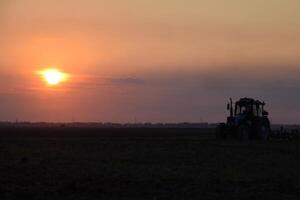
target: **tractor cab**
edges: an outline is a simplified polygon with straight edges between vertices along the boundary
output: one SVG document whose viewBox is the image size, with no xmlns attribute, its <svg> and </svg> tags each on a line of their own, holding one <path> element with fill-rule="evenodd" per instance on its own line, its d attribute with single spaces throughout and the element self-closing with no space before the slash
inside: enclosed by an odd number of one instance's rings
<svg viewBox="0 0 300 200">
<path fill-rule="evenodd" d="M 235 115 L 248 114 L 254 117 L 262 117 L 267 115 L 269 114 L 265 111 L 264 110 L 265 103 L 260 101 L 248 98 L 243 98 L 236 102 L 235 107 Z"/>
<path fill-rule="evenodd" d="M 233 123 L 237 123 L 239 124 L 241 120 L 252 120 L 255 118 L 263 118 L 267 116 L 268 116 L 268 112 L 264 110 L 265 102 L 262 102 L 258 100 L 255 100 L 251 98 L 241 98 L 240 100 L 235 103 L 234 108 L 232 103 L 232 99 L 230 99 L 230 102 L 227 107 L 230 111 L 230 115 L 227 119 L 227 123 L 229 124 Z"/>
</svg>

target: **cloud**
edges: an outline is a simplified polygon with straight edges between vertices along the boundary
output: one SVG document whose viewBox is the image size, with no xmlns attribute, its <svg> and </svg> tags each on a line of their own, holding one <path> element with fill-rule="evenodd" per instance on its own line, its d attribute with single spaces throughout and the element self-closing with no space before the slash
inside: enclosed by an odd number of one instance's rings
<svg viewBox="0 0 300 200">
<path fill-rule="evenodd" d="M 142 80 L 142 79 L 127 77 L 129 78 L 106 78 L 106 80 L 114 84 L 120 84 L 124 85 L 122 84 L 133 85 L 141 85 L 145 84 L 145 80 Z"/>
<path fill-rule="evenodd" d="M 121 86 L 128 87 L 144 85 L 146 82 L 145 80 L 140 78 L 126 77 L 110 77 L 91 75 L 82 75 L 75 77 L 73 81 L 70 86 L 68 86 L 74 89 L 79 88 L 96 88 L 100 87 L 117 86 Z"/>
</svg>

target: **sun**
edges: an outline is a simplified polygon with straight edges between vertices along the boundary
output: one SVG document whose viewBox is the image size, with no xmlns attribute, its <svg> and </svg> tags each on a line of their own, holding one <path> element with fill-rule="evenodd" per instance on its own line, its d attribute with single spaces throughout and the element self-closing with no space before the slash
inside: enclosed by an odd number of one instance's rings
<svg viewBox="0 0 300 200">
<path fill-rule="evenodd" d="M 66 81 L 69 76 L 69 75 L 57 69 L 45 69 L 47 70 L 39 71 L 39 73 L 47 84 L 51 86 L 54 86 L 59 84 L 65 81 Z"/>
</svg>

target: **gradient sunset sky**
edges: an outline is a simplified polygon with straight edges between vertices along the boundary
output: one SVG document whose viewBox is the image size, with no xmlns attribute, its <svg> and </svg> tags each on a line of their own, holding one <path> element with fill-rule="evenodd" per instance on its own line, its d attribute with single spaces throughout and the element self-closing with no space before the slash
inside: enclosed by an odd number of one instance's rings
<svg viewBox="0 0 300 200">
<path fill-rule="evenodd" d="M 0 120 L 45 121 L 94 121 L 133 122 L 135 117 L 140 122 L 198 122 L 202 121 L 215 122 L 225 120 L 227 99 L 232 96 L 235 100 L 241 97 L 253 97 L 266 101 L 272 123 L 300 123 L 300 0 L 294 0 L 127 0 L 110 1 L 94 0 L 0 0 Z M 36 72 L 49 68 L 56 68 L 71 76 L 68 80 L 55 86 L 48 86 Z"/>
</svg>

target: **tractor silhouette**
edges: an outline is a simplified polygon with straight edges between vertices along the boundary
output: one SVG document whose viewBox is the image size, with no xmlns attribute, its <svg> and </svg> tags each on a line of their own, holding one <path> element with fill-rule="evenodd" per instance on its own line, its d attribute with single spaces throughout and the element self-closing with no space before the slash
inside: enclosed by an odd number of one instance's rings
<svg viewBox="0 0 300 200">
<path fill-rule="evenodd" d="M 267 140 L 271 132 L 270 123 L 268 116 L 268 112 L 264 110 L 265 102 L 258 101 L 251 98 L 242 98 L 233 105 L 232 99 L 230 97 L 230 101 L 227 105 L 227 108 L 230 112 L 230 116 L 227 117 L 227 123 L 221 123 L 217 126 L 216 131 L 216 139 L 236 138 L 242 140 L 254 139 L 263 140 Z"/>
</svg>

